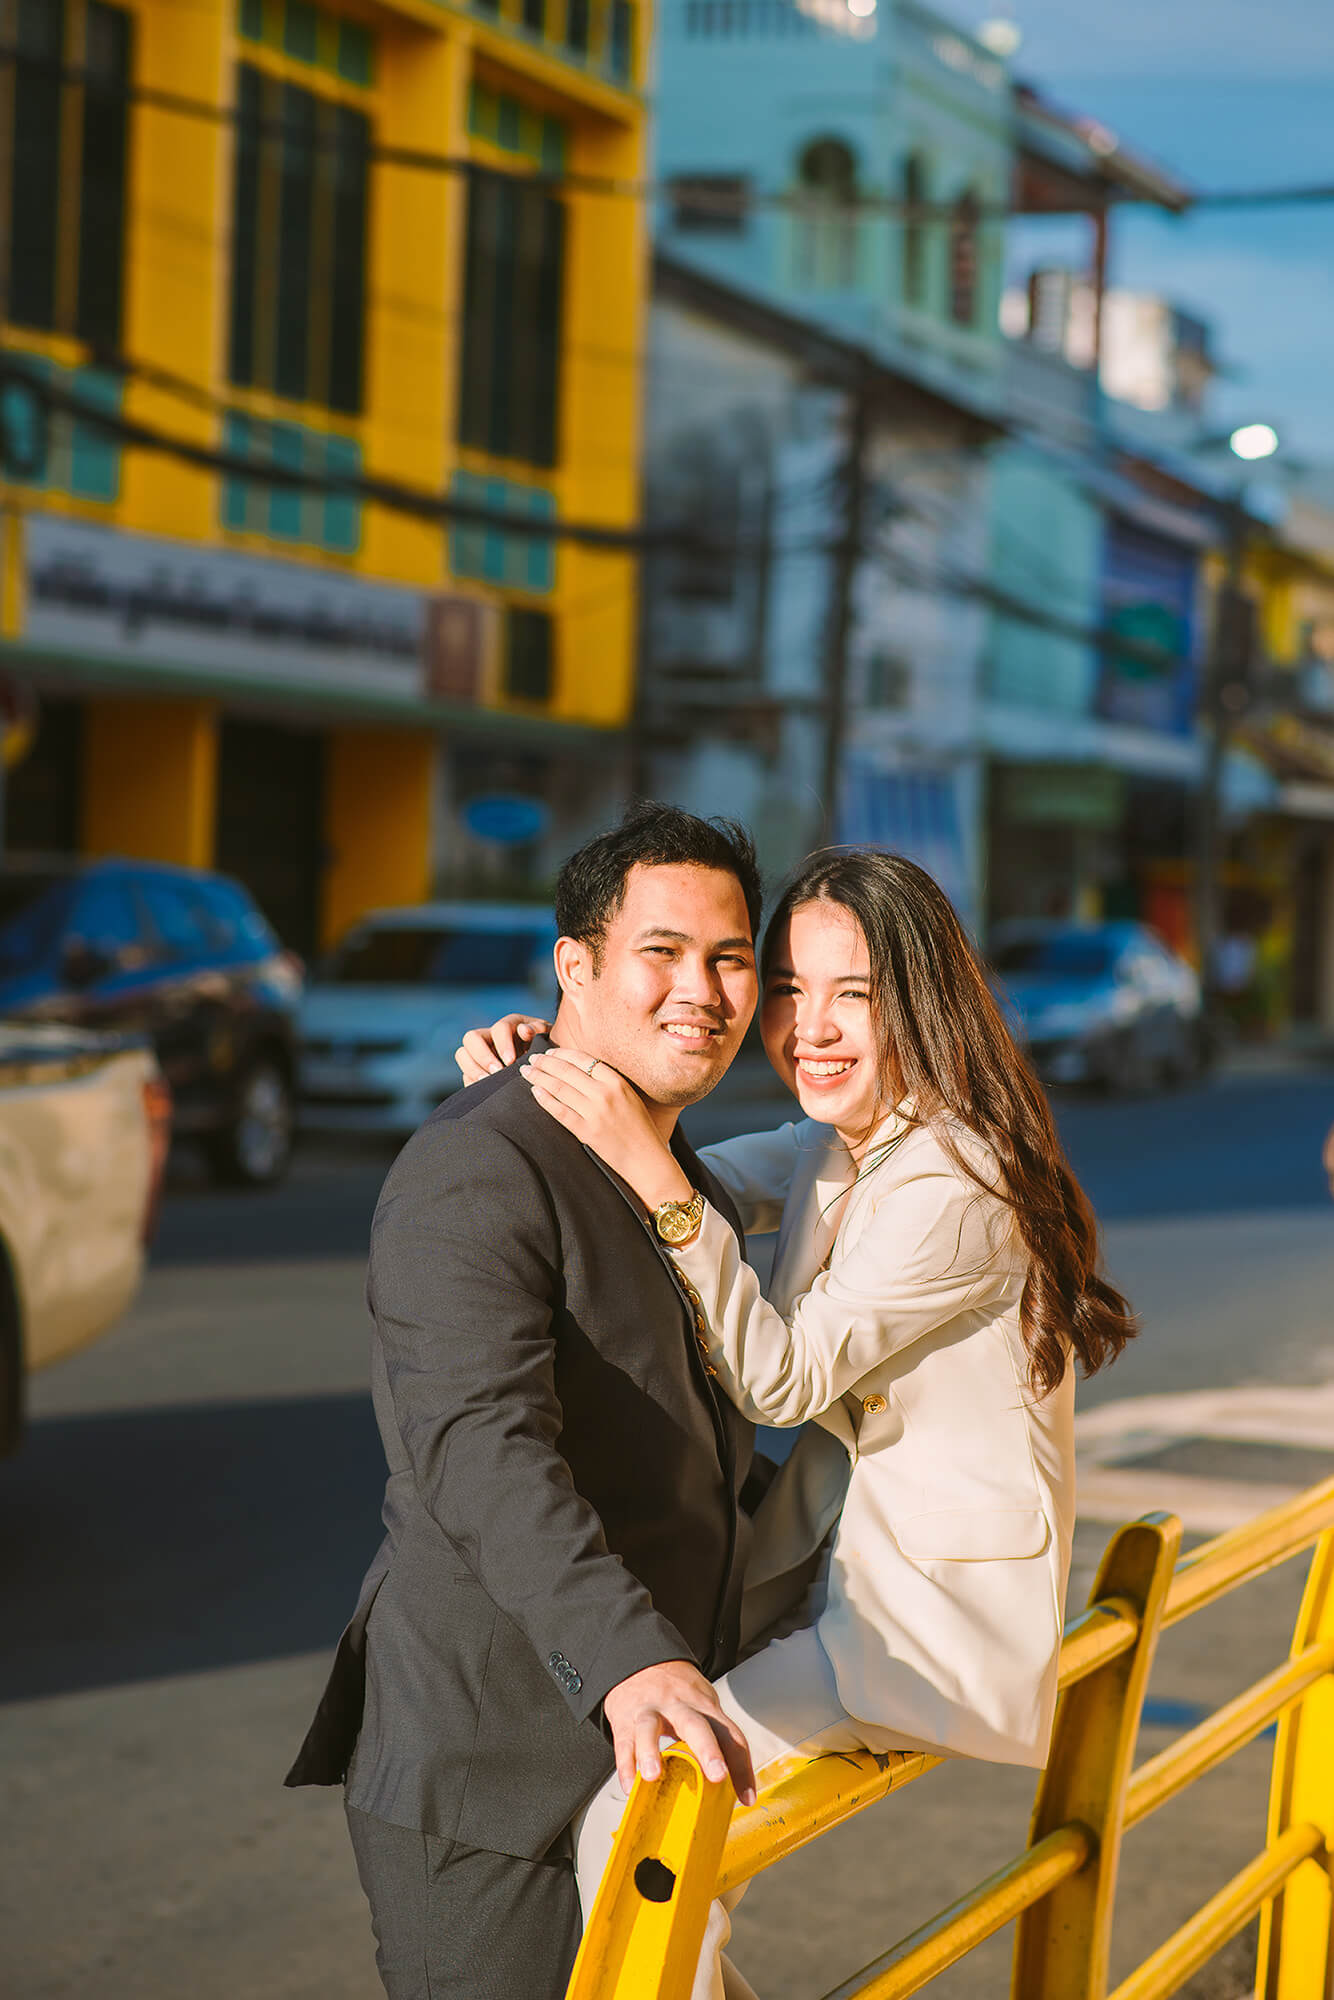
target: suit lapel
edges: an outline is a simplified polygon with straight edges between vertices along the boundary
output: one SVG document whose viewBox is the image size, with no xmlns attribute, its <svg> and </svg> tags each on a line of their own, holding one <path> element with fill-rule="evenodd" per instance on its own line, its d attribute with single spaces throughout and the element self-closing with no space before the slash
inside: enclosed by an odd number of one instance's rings
<svg viewBox="0 0 1334 2000">
<path fill-rule="evenodd" d="M 744 1235 L 731 1200 L 708 1173 L 680 1133 L 673 1136 L 670 1149 L 695 1187 L 701 1188 L 712 1205 L 717 1208 L 739 1239 L 744 1256 Z M 675 1266 L 665 1246 L 648 1220 L 642 1203 L 634 1192 L 591 1146 L 583 1144 L 585 1154 L 617 1191 L 642 1227 L 675 1282 Z"/>
<path fill-rule="evenodd" d="M 734 1429 L 744 1421 L 735 1407 L 718 1389 L 712 1368 L 702 1362 L 693 1306 L 685 1296 L 680 1273 L 667 1248 L 651 1224 L 637 1195 L 591 1146 L 583 1144 L 583 1151 L 630 1209 L 653 1250 L 677 1302 L 682 1318 L 687 1347 L 714 1409 L 716 1419 L 721 1422 L 720 1442 L 725 1454 L 735 1455 Z M 742 1257 L 745 1253 L 745 1239 L 733 1203 L 699 1161 L 678 1127 L 670 1143 L 671 1152 L 696 1187 L 702 1189 L 736 1234 Z"/>
</svg>

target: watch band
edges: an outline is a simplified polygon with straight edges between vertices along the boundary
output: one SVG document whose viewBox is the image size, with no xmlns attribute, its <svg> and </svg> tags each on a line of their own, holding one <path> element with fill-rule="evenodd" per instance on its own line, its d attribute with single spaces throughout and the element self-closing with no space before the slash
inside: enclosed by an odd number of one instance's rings
<svg viewBox="0 0 1334 2000">
<path fill-rule="evenodd" d="M 655 1208 L 652 1215 L 654 1227 L 660 1239 L 670 1245 L 680 1245 L 690 1240 L 698 1230 L 702 1221 L 705 1203 L 703 1194 L 695 1190 L 688 1202 L 668 1201 Z"/>
</svg>

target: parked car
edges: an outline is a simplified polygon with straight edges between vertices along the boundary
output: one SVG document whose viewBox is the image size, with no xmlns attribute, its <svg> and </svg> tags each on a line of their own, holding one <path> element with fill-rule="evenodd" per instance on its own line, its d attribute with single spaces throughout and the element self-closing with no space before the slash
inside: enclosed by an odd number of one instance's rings
<svg viewBox="0 0 1334 2000">
<path fill-rule="evenodd" d="M 462 1085 L 453 1055 L 465 1029 L 515 1010 L 545 1012 L 554 1002 L 555 919 L 548 909 L 516 905 L 444 902 L 373 911 L 347 934 L 310 981 L 301 1010 L 300 1121 L 303 1129 L 402 1136 L 415 1129 L 446 1096 Z"/>
<path fill-rule="evenodd" d="M 1049 922 L 1005 926 L 995 937 L 991 956 L 998 986 L 1018 1036 L 1040 1074 L 1052 1083 L 1088 1083 L 1128 1092 L 1185 1081 L 1201 1067 L 1205 1048 L 1200 983 L 1193 969 L 1144 926 L 1129 921 L 1084 925 Z"/>
<path fill-rule="evenodd" d="M 277 1183 L 289 1162 L 294 1121 L 296 1016 L 303 978 L 300 962 L 285 951 L 243 886 L 221 875 L 151 863 L 110 860 L 9 867 L 0 872 L 0 1016 L 148 1036 L 173 1094 L 176 1132 L 201 1140 L 215 1179 L 254 1187 Z"/>
<path fill-rule="evenodd" d="M 95 1338 L 119 1318 L 138 1288 L 152 1231 L 170 1134 L 170 1097 L 152 1052 L 145 1043 L 51 1026 L 0 1023 L 0 1455 L 15 1450 L 21 1436 L 26 1374 Z"/>
</svg>

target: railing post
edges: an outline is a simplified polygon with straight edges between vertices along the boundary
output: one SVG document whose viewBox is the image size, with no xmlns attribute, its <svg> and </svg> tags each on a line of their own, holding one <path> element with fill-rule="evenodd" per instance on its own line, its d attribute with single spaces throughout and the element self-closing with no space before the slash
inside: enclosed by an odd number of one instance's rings
<svg viewBox="0 0 1334 2000">
<path fill-rule="evenodd" d="M 1270 1845 L 1292 1826 L 1306 1822 L 1323 1831 L 1327 1844 L 1325 1866 L 1317 1859 L 1303 1864 L 1275 1898 L 1262 1909 L 1256 1985 L 1257 2000 L 1328 2000 L 1334 1973 L 1331 1957 L 1331 1930 L 1334 1920 L 1327 1850 L 1334 1844 L 1334 1676 L 1327 1675 L 1312 1686 L 1300 1702 L 1280 1718 L 1272 1771 L 1268 1835 Z M 1326 1531 L 1315 1547 L 1291 1648 L 1294 1656 L 1322 1641 L 1334 1640 L 1334 1531 Z"/>
<path fill-rule="evenodd" d="M 1142 1704 L 1162 1613 L 1181 1539 L 1181 1524 L 1173 1515 L 1155 1514 L 1119 1530 L 1107 1547 L 1090 1598 L 1090 1605 L 1112 1602 L 1138 1621 L 1136 1644 L 1064 1691 L 1058 1702 L 1050 1760 L 1038 1787 L 1029 1845 L 1069 1822 L 1087 1827 L 1095 1843 L 1087 1865 L 1018 1919 L 1016 1931 L 1011 2000 L 1105 2000 L 1109 1971 L 1109 1949 L 1126 1789 L 1132 1766 Z"/>
<path fill-rule="evenodd" d="M 689 2000 L 735 1796 L 729 1782 L 708 1783 L 690 1751 L 676 1744 L 664 1752 L 662 1777 L 650 1784 L 637 1779 L 618 1830 L 567 1989 L 566 2000 Z"/>
</svg>

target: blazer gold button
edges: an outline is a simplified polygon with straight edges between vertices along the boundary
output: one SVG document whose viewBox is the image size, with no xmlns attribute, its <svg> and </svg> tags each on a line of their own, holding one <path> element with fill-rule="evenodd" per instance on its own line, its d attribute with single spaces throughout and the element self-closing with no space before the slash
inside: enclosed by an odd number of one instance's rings
<svg viewBox="0 0 1334 2000">
<path fill-rule="evenodd" d="M 866 1414 L 874 1416 L 884 1413 L 888 1406 L 886 1398 L 878 1393 L 873 1393 L 863 1398 L 863 1409 Z"/>
</svg>

